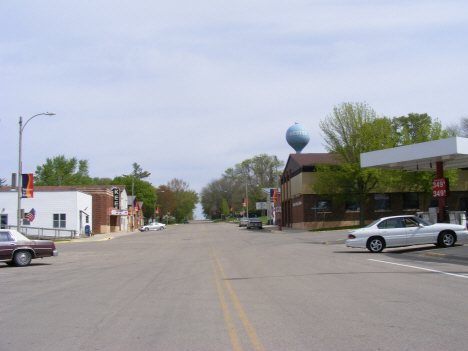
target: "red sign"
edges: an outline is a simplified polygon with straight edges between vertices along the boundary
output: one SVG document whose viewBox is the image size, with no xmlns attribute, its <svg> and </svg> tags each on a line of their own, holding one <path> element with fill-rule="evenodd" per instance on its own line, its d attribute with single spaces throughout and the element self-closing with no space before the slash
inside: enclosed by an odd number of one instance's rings
<svg viewBox="0 0 468 351">
<path fill-rule="evenodd" d="M 440 179 L 434 179 L 432 182 L 433 197 L 447 197 L 449 194 L 449 188 L 448 179 L 444 178 Z"/>
</svg>

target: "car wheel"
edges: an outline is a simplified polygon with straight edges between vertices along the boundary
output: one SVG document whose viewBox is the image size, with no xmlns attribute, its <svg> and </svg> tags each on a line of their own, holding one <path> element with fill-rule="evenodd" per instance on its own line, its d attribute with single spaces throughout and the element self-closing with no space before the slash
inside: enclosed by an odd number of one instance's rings
<svg viewBox="0 0 468 351">
<path fill-rule="evenodd" d="M 449 232 L 442 232 L 439 236 L 438 241 L 439 245 L 443 247 L 450 247 L 454 245 L 456 241 L 455 236 L 453 233 Z"/>
<path fill-rule="evenodd" d="M 370 252 L 375 253 L 380 253 L 385 247 L 385 243 L 383 239 L 378 237 L 372 237 L 374 238 L 370 238 L 367 244 L 367 247 Z"/>
<path fill-rule="evenodd" d="M 18 266 L 26 266 L 30 264 L 32 257 L 31 253 L 28 251 L 19 251 L 15 253 L 13 260 L 15 265 Z"/>
<path fill-rule="evenodd" d="M 263 227 L 259 227 L 259 229 L 263 229 Z"/>
<path fill-rule="evenodd" d="M 145 231 L 149 231 L 149 228 L 145 228 Z"/>
</svg>

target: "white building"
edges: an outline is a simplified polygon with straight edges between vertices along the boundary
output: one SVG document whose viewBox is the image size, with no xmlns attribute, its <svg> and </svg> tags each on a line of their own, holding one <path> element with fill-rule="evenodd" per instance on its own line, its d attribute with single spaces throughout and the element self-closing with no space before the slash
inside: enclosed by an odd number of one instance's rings
<svg viewBox="0 0 468 351">
<path fill-rule="evenodd" d="M 33 208 L 35 211 L 35 217 L 33 221 L 29 223 L 26 219 L 22 221 L 24 227 L 34 227 L 60 229 L 75 230 L 77 234 L 85 234 L 86 225 L 92 231 L 92 196 L 83 192 L 75 190 L 66 190 L 62 191 L 34 191 L 34 198 L 21 198 L 21 207 L 27 215 Z M 17 222 L 17 191 L 13 190 L 1 188 L 0 195 L 0 216 L 2 228 L 4 225 L 16 226 Z M 63 232 L 59 236 L 69 236 L 69 233 Z M 33 232 L 28 230 L 28 233 Z"/>
</svg>

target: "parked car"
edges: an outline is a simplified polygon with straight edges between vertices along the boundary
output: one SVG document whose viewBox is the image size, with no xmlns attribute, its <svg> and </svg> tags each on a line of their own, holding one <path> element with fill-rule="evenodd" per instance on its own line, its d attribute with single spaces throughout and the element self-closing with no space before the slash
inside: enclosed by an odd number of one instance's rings
<svg viewBox="0 0 468 351">
<path fill-rule="evenodd" d="M 0 262 L 4 262 L 8 265 L 23 266 L 28 266 L 32 259 L 54 256 L 58 256 L 58 251 L 53 241 L 45 240 L 31 240 L 15 230 L 10 229 L 8 230 L 0 230 Z"/>
<path fill-rule="evenodd" d="M 246 226 L 247 226 L 247 225 L 249 221 L 249 219 L 245 217 L 243 218 L 241 218 L 239 222 L 239 227 Z"/>
<path fill-rule="evenodd" d="M 139 230 L 143 232 L 143 231 L 156 230 L 162 230 L 166 228 L 166 225 L 162 223 L 154 222 L 153 222 L 146 225 L 140 227 Z"/>
<path fill-rule="evenodd" d="M 378 220 L 361 229 L 350 231 L 346 243 L 346 247 L 362 248 L 366 248 L 371 252 L 376 253 L 380 252 L 387 247 L 398 247 L 422 244 L 435 244 L 444 247 L 449 247 L 454 245 L 458 241 L 467 240 L 468 236 L 468 232 L 466 227 L 461 225 L 441 223 L 433 224 L 426 221 L 416 216 L 394 216 L 392 217 L 385 217 Z"/>
<path fill-rule="evenodd" d="M 189 224 L 189 220 L 188 219 L 184 219 L 184 224 Z"/>
<path fill-rule="evenodd" d="M 263 224 L 261 220 L 262 219 L 256 218 L 250 218 L 247 224 L 247 229 L 248 229 L 254 228 L 263 229 Z"/>
</svg>

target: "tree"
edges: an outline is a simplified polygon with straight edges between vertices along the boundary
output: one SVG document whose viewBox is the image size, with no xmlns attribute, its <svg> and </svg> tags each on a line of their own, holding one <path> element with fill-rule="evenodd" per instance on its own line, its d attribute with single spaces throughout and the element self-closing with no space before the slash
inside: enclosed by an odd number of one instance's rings
<svg viewBox="0 0 468 351">
<path fill-rule="evenodd" d="M 453 123 L 447 126 L 446 130 L 449 134 L 451 136 L 456 136 L 461 137 L 468 138 L 468 116 L 465 116 L 460 118 L 460 120 L 459 124 L 455 123 Z"/>
<path fill-rule="evenodd" d="M 360 154 L 362 153 L 396 146 L 396 139 L 390 119 L 384 117 L 379 118 L 371 107 L 365 103 L 343 103 L 334 108 L 333 113 L 327 116 L 320 124 L 321 128 L 328 152 L 337 154 L 337 162 L 333 165 L 320 165 L 316 166 L 317 176 L 317 183 L 311 186 L 317 194 L 326 195 L 332 195 L 335 201 L 341 202 L 346 201 L 358 201 L 360 205 L 360 224 L 364 225 L 364 208 L 368 194 L 393 183 L 394 179 L 394 173 L 390 171 L 377 169 L 364 169 L 360 167 Z"/>
<path fill-rule="evenodd" d="M 0 188 L 4 186 L 6 183 L 6 179 L 0 178 Z"/>
<path fill-rule="evenodd" d="M 223 198 L 221 208 L 221 213 L 225 218 L 229 216 L 230 213 L 228 204 L 226 199 Z"/>
<path fill-rule="evenodd" d="M 52 159 L 48 158 L 46 159 L 46 163 L 41 166 L 37 166 L 35 174 L 35 184 L 39 186 L 50 186 L 73 185 L 92 185 L 93 181 L 89 175 L 89 167 L 88 160 L 78 160 L 74 157 L 67 160 L 63 154 Z"/>
<path fill-rule="evenodd" d="M 133 171 L 130 175 L 135 178 L 138 179 L 143 179 L 149 177 L 151 173 L 148 172 L 143 170 L 138 163 L 133 163 Z"/>
<path fill-rule="evenodd" d="M 176 218 L 177 222 L 182 222 L 186 218 L 193 219 L 193 210 L 195 209 L 198 202 L 198 197 L 197 193 L 189 188 L 189 183 L 186 182 L 180 179 L 175 178 L 168 182 L 167 186 L 174 196 L 175 201 L 175 205 L 171 212 L 172 215 Z"/>
</svg>

